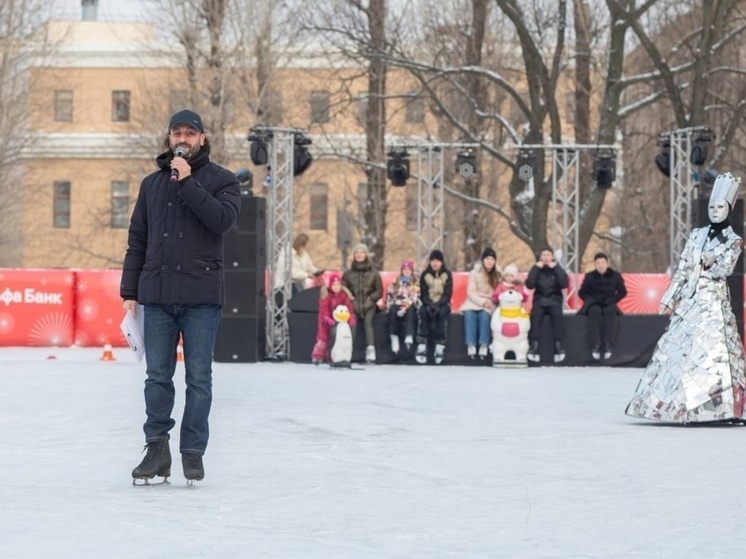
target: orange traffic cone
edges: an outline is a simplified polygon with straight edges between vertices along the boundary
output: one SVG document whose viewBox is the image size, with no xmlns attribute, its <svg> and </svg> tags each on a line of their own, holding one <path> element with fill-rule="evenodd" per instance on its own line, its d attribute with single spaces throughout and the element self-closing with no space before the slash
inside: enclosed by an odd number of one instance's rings
<svg viewBox="0 0 746 559">
<path fill-rule="evenodd" d="M 102 356 L 99 360 L 108 361 L 112 361 L 116 360 L 113 354 L 112 347 L 109 337 L 105 338 L 104 348 Z"/>
<path fill-rule="evenodd" d="M 177 362 L 183 362 L 184 360 L 183 345 L 183 340 L 181 337 L 177 346 Z"/>
</svg>

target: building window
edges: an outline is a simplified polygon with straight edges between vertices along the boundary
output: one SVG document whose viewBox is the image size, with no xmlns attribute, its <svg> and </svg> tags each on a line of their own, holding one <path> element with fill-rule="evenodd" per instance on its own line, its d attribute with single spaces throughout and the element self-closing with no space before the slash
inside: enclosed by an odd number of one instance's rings
<svg viewBox="0 0 746 559">
<path fill-rule="evenodd" d="M 330 119 L 330 93 L 327 91 L 317 91 L 311 91 L 310 103 L 311 107 L 311 121 L 314 123 L 327 123 Z"/>
<path fill-rule="evenodd" d="M 425 117 L 425 102 L 424 98 L 413 95 L 408 101 L 406 108 L 406 123 L 424 123 Z"/>
<path fill-rule="evenodd" d="M 53 187 L 53 228 L 70 228 L 70 216 L 71 204 L 70 200 L 71 184 L 69 181 L 55 181 Z"/>
<path fill-rule="evenodd" d="M 176 90 L 169 90 L 169 114 L 173 114 L 185 108 L 186 107 L 190 106 L 189 99 L 189 92 L 184 89 L 180 89 Z"/>
<path fill-rule="evenodd" d="M 112 121 L 117 122 L 129 122 L 130 118 L 130 91 L 112 91 Z"/>
<path fill-rule="evenodd" d="M 115 229 L 127 228 L 129 223 L 129 186 L 127 182 L 121 181 L 111 181 L 111 227 Z"/>
<path fill-rule="evenodd" d="M 282 94 L 280 91 L 269 88 L 265 88 L 261 96 L 256 112 L 261 122 L 268 125 L 276 125 L 282 123 L 283 113 L 283 107 Z"/>
<path fill-rule="evenodd" d="M 73 90 L 55 90 L 54 95 L 54 120 L 58 122 L 71 122 L 73 118 Z"/>
<path fill-rule="evenodd" d="M 358 101 L 358 118 L 360 123 L 365 126 L 367 118 L 368 109 L 369 103 L 368 95 L 367 94 L 362 94 Z"/>
<path fill-rule="evenodd" d="M 418 216 L 419 208 L 418 189 L 414 188 L 405 188 L 405 210 L 406 230 L 411 231 L 416 231 L 418 228 Z"/>
<path fill-rule="evenodd" d="M 310 230 L 327 230 L 328 222 L 328 187 L 326 184 L 319 183 L 310 185 Z"/>
</svg>

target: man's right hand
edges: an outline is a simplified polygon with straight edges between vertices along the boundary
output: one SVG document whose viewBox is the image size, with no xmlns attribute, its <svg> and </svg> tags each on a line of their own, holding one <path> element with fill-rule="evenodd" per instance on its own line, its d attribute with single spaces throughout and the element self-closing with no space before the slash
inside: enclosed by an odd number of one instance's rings
<svg viewBox="0 0 746 559">
<path fill-rule="evenodd" d="M 124 300 L 122 306 L 124 310 L 130 312 L 133 317 L 136 317 L 137 309 L 138 304 L 136 300 Z"/>
</svg>

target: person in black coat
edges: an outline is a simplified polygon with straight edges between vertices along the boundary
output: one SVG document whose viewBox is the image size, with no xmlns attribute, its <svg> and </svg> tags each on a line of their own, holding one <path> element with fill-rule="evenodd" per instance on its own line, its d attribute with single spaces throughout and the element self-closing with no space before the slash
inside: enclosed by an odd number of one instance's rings
<svg viewBox="0 0 746 559">
<path fill-rule="evenodd" d="M 618 321 L 618 317 L 621 313 L 617 304 L 626 296 L 627 292 L 622 275 L 609 267 L 608 256 L 600 251 L 594 257 L 595 270 L 586 274 L 578 294 L 583 300 L 583 305 L 577 314 L 586 314 L 588 318 L 591 343 L 591 354 L 594 360 L 599 360 L 603 354 L 604 359 L 608 359 L 612 356 L 613 346 L 616 336 Z"/>
<path fill-rule="evenodd" d="M 239 184 L 234 174 L 210 161 L 210 148 L 200 116 L 191 110 L 182 110 L 172 115 L 164 145 L 167 150 L 156 158 L 159 170 L 147 176 L 142 182 L 131 220 L 120 289 L 124 310 L 136 316 L 138 304 L 143 305 L 144 338 L 147 370 L 144 392 L 147 419 L 143 427 L 148 454 L 132 472 L 133 484 L 139 479 L 143 485 L 156 476 L 168 478 L 171 468 L 169 433 L 176 423 L 171 417 L 175 397 L 173 379 L 177 358 L 177 345 L 182 337 L 185 366 L 186 395 L 179 442 L 184 474 L 188 481 L 201 480 L 204 476 L 203 458 L 209 435 L 208 418 L 212 400 L 212 358 L 224 296 L 223 253 L 223 236 L 237 222 L 241 200 Z"/>
<path fill-rule="evenodd" d="M 563 346 L 565 331 L 564 327 L 563 308 L 564 295 L 562 290 L 568 288 L 568 277 L 565 271 L 556 261 L 550 247 L 542 249 L 537 262 L 530 270 L 525 283 L 526 287 L 534 290 L 532 307 L 530 319 L 531 323 L 529 334 L 530 347 L 526 358 L 533 362 L 538 362 L 540 358 L 540 351 L 539 344 L 541 336 L 541 328 L 543 316 L 547 313 L 551 319 L 554 342 L 554 362 L 562 362 L 565 357 L 565 351 Z"/>
<path fill-rule="evenodd" d="M 444 358 L 447 334 L 447 319 L 451 312 L 451 301 L 453 290 L 453 276 L 450 270 L 445 265 L 443 252 L 437 249 L 430 252 L 428 266 L 423 272 L 420 279 L 420 299 L 418 343 L 415 358 L 418 363 L 423 364 L 427 362 L 427 344 L 429 339 L 433 337 L 435 344 L 433 358 L 436 364 L 441 364 Z"/>
</svg>

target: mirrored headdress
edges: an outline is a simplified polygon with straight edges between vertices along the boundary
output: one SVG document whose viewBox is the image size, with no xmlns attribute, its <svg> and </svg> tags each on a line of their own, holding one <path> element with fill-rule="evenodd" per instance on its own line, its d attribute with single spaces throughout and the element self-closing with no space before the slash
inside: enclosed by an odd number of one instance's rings
<svg viewBox="0 0 746 559">
<path fill-rule="evenodd" d="M 728 202 L 732 209 L 738 197 L 738 194 L 741 180 L 740 178 L 736 178 L 730 173 L 728 172 L 723 174 L 718 175 L 714 183 L 710 197 L 710 201 L 718 199 L 722 199 Z"/>
</svg>

